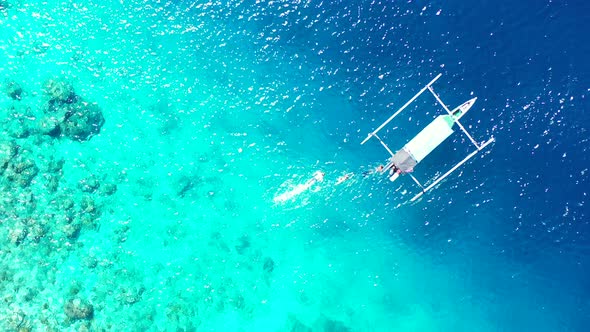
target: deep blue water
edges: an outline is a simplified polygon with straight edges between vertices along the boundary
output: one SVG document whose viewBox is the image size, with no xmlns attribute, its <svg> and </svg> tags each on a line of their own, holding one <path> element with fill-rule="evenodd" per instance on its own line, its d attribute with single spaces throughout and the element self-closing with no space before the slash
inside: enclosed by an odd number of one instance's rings
<svg viewBox="0 0 590 332">
<path fill-rule="evenodd" d="M 543 318 L 538 326 L 535 319 L 545 316 L 555 317 L 564 330 L 583 331 L 590 323 L 590 251 L 588 197 L 590 155 L 589 124 L 589 55 L 590 5 L 587 1 L 483 1 L 475 3 L 460 1 L 403 2 L 375 1 L 335 1 L 291 4 L 288 11 L 281 3 L 270 4 L 264 11 L 255 5 L 241 9 L 246 13 L 257 13 L 253 23 L 264 37 L 275 38 L 279 46 L 300 51 L 298 59 L 283 59 L 296 67 L 311 58 L 321 61 L 316 76 L 308 80 L 321 80 L 323 86 L 332 85 L 333 93 L 349 97 L 350 104 L 319 103 L 311 91 L 303 95 L 316 102 L 317 117 L 324 118 L 334 145 L 349 133 L 349 140 L 358 141 L 397 108 L 392 103 L 409 97 L 439 71 L 445 73 L 438 89 L 455 105 L 472 92 L 479 97 L 479 110 L 469 114 L 469 121 L 477 137 L 493 134 L 497 141 L 486 156 L 467 165 L 462 178 L 449 181 L 419 204 L 401 208 L 411 210 L 413 222 L 389 224 L 390 228 L 423 254 L 466 273 L 465 282 L 480 290 L 474 297 L 493 297 L 497 303 L 488 313 L 493 320 L 504 321 L 505 331 L 544 330 Z M 361 164 L 375 162 L 375 156 L 358 147 L 343 147 L 361 158 Z M 435 161 L 427 165 L 431 170 L 444 160 L 444 153 L 438 153 Z M 450 237 L 457 245 L 448 247 Z M 463 194 L 475 185 L 468 197 Z M 303 142 L 304 147 L 315 142 Z"/>
</svg>

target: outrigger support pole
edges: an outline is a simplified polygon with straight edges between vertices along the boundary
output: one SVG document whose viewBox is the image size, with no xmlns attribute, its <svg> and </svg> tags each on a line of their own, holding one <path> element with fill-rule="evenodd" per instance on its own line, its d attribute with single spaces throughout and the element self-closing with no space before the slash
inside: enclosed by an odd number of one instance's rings
<svg viewBox="0 0 590 332">
<path fill-rule="evenodd" d="M 414 196 L 410 201 L 413 202 L 435 186 L 445 178 L 466 162 L 470 159 L 476 154 L 484 148 L 495 140 L 494 137 L 491 137 L 485 142 L 476 150 L 471 153 L 461 161 L 458 163 L 443 175 L 438 178 L 432 183 L 425 188 L 420 185 L 422 191 Z"/>
<path fill-rule="evenodd" d="M 423 88 L 412 98 L 397 111 L 389 118 L 376 129 L 371 133 L 361 142 L 361 145 L 365 144 L 371 137 L 375 136 L 377 132 L 378 132 L 384 127 L 408 106 L 417 98 L 427 89 L 429 89 L 431 85 L 435 83 L 435 82 L 443 75 L 439 73 L 434 79 Z"/>
<path fill-rule="evenodd" d="M 409 174 L 410 176 L 414 181 L 422 190 L 424 193 L 425 191 L 425 189 L 419 181 L 411 174 Z"/>
<path fill-rule="evenodd" d="M 393 158 L 394 154 L 391 150 L 382 140 L 379 136 L 375 134 L 374 136 L 376 137 L 383 146 L 390 154 Z"/>
</svg>

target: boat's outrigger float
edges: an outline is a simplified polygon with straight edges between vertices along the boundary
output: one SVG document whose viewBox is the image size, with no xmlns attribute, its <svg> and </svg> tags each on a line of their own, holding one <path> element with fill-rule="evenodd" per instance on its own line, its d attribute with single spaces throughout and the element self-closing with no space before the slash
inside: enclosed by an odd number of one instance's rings
<svg viewBox="0 0 590 332">
<path fill-rule="evenodd" d="M 471 99 L 452 110 L 446 106 L 431 86 L 443 75 L 439 73 L 437 76 L 376 129 L 372 132 L 362 141 L 361 145 L 366 143 L 369 139 L 373 137 L 377 138 L 382 145 L 387 151 L 391 155 L 386 166 L 381 169 L 382 173 L 388 172 L 391 181 L 395 181 L 401 174 L 409 174 L 415 183 L 421 188 L 421 192 L 415 195 L 410 201 L 414 201 L 430 190 L 485 147 L 494 141 L 494 137 L 490 137 L 486 142 L 478 143 L 474 139 L 458 120 L 473 106 L 477 98 Z M 415 100 L 428 89 L 436 100 L 444 109 L 448 114 L 441 115 L 436 118 L 417 135 L 398 151 L 395 154 L 382 139 L 376 134 L 381 130 Z M 413 168 L 454 132 L 452 127 L 456 124 L 469 139 L 476 149 L 455 165 L 445 173 L 437 178 L 431 179 L 429 185 L 425 187 L 420 183 L 416 177 L 411 174 Z"/>
</svg>

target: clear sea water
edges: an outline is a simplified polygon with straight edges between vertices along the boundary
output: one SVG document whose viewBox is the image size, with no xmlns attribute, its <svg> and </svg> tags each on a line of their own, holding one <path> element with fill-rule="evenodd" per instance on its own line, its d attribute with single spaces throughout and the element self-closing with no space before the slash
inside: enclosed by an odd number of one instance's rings
<svg viewBox="0 0 590 332">
<path fill-rule="evenodd" d="M 0 331 L 586 331 L 590 323 L 590 235 L 588 196 L 590 158 L 589 105 L 590 3 L 586 1 L 319 1 L 45 1 L 9 0 L 0 4 L 0 80 L 18 82 L 23 90 L 21 101 L 0 95 L 1 140 L 19 145 L 19 158 L 34 161 L 40 171 L 27 186 L 13 185 L 5 175 L 1 180 L 0 231 Z M 479 100 L 461 122 L 481 141 L 493 134 L 497 141 L 417 203 L 405 203 L 417 190 L 406 176 L 393 184 L 378 176 L 359 176 L 387 159 L 386 152 L 375 142 L 359 145 L 367 135 L 439 72 L 444 74 L 434 87 L 450 106 L 477 96 Z M 55 78 L 68 81 L 79 96 L 100 106 L 106 121 L 98 134 L 83 142 L 39 133 L 39 121 L 46 116 L 44 82 Z M 391 146 L 399 147 L 441 111 L 426 94 L 383 134 Z M 469 141 L 457 133 L 416 168 L 415 175 L 425 182 L 467 154 Z M 305 183 L 320 169 L 326 177 L 290 201 L 275 203 L 272 198 Z M 16 135 L 14 126 L 29 126 L 29 135 Z M 354 177 L 336 186 L 339 176 L 353 171 Z M 57 190 L 47 190 L 46 181 L 59 178 Z M 89 181 L 98 181 L 101 190 L 87 190 Z M 51 160 L 64 161 L 61 171 L 52 166 Z M 73 235 L 67 232 L 73 223 L 81 228 Z M 84 313 L 72 313 L 72 304 Z M 117 190 L 105 195 L 107 186 Z"/>
</svg>

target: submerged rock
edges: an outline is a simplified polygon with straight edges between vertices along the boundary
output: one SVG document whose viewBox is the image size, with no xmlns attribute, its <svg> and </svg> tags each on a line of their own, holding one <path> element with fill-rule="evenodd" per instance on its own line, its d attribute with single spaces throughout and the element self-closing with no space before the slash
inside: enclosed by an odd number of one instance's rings
<svg viewBox="0 0 590 332">
<path fill-rule="evenodd" d="M 117 185 L 115 184 L 108 183 L 106 184 L 101 186 L 100 189 L 100 193 L 105 196 L 110 196 L 114 194 L 117 190 Z"/>
<path fill-rule="evenodd" d="M 39 169 L 31 157 L 19 155 L 9 162 L 4 173 L 5 177 L 10 181 L 23 187 L 27 187 L 38 173 Z"/>
<path fill-rule="evenodd" d="M 27 319 L 27 315 L 20 309 L 16 306 L 6 306 L 5 312 L 2 316 L 3 326 L 7 331 L 28 332 L 30 331 L 30 326 L 29 328 L 30 323 Z M 7 309 L 12 307 L 12 310 Z"/>
<path fill-rule="evenodd" d="M 17 151 L 18 151 L 16 143 L 13 141 L 1 141 L 0 144 L 0 176 L 4 171 L 7 167 L 10 161 L 17 155 Z"/>
<path fill-rule="evenodd" d="M 71 139 L 79 141 L 85 141 L 98 134 L 105 121 L 101 110 L 97 104 L 80 101 L 68 106 L 64 120 L 60 125 L 61 134 Z"/>
<path fill-rule="evenodd" d="M 18 245 L 22 243 L 25 239 L 27 237 L 28 231 L 27 227 L 21 222 L 17 222 L 9 231 L 9 241 L 13 244 Z"/>
<path fill-rule="evenodd" d="M 0 0 L 0 11 L 7 9 L 11 6 L 9 2 L 6 0 Z"/>
<path fill-rule="evenodd" d="M 80 99 L 73 103 L 60 105 L 52 108 L 51 114 L 45 116 L 40 121 L 38 127 L 40 133 L 46 135 L 53 137 L 59 137 L 64 136 L 73 140 L 80 141 L 84 141 L 88 140 L 93 136 L 99 133 L 105 121 L 101 110 L 96 103 L 90 103 Z"/>
<path fill-rule="evenodd" d="M 56 104 L 73 103 L 77 98 L 73 86 L 68 82 L 64 79 L 50 79 L 45 82 L 44 87 L 44 91 L 47 96 L 49 96 L 51 105 Z"/>
<path fill-rule="evenodd" d="M 99 188 L 100 187 L 100 183 L 96 176 L 93 175 L 91 176 L 83 179 L 78 182 L 78 188 L 82 191 L 86 193 L 92 193 L 96 192 Z"/>
<path fill-rule="evenodd" d="M 139 285 L 140 286 L 123 287 L 119 290 L 119 294 L 116 298 L 123 304 L 127 305 L 134 304 L 140 301 L 145 290 L 145 286 Z"/>
<path fill-rule="evenodd" d="M 89 320 L 93 318 L 94 310 L 93 306 L 89 303 L 79 298 L 74 298 L 67 301 L 64 308 L 64 312 L 69 319 L 76 320 Z"/>
<path fill-rule="evenodd" d="M 44 85 L 44 92 L 49 98 L 45 111 L 46 115 L 39 123 L 39 131 L 43 134 L 53 137 L 65 136 L 71 139 L 79 141 L 84 141 L 89 139 L 94 135 L 99 133 L 101 128 L 105 121 L 100 107 L 95 103 L 88 102 L 76 94 L 72 85 L 64 79 L 57 78 L 46 81 Z"/>
<path fill-rule="evenodd" d="M 30 230 L 30 234 L 31 240 L 37 243 L 47 234 L 48 230 L 47 226 L 45 225 L 40 224 L 36 224 L 32 226 Z"/>
<path fill-rule="evenodd" d="M 4 87 L 4 92 L 11 98 L 15 100 L 21 100 L 23 92 L 23 90 L 20 84 L 14 81 L 10 80 L 9 80 L 5 82 Z M 2 6 L 2 1 L 0 1 L 0 10 Z"/>
<path fill-rule="evenodd" d="M 265 273 L 269 273 L 273 272 L 275 265 L 274 261 L 270 257 L 266 257 L 264 260 L 263 267 L 263 271 L 267 272 Z"/>
<path fill-rule="evenodd" d="M 41 119 L 40 123 L 39 124 L 39 132 L 44 135 L 47 135 L 53 137 L 59 137 L 61 134 L 61 130 L 60 123 L 61 125 L 61 120 L 56 117 L 51 115 L 52 116 L 47 116 Z"/>
<path fill-rule="evenodd" d="M 26 122 L 21 118 L 17 118 L 12 121 L 11 121 L 7 129 L 8 134 L 10 137 L 17 138 L 24 138 L 28 137 L 31 133 L 29 128 L 28 127 Z"/>
<path fill-rule="evenodd" d="M 238 239 L 238 243 L 235 246 L 235 248 L 238 254 L 244 254 L 247 249 L 251 246 L 251 243 L 249 238 L 247 235 L 243 235 Z"/>
<path fill-rule="evenodd" d="M 50 193 L 55 193 L 57 190 L 59 186 L 59 177 L 52 175 L 46 175 L 44 176 L 45 180 L 45 186 Z"/>
<path fill-rule="evenodd" d="M 309 327 L 304 324 L 300 321 L 297 318 L 294 314 L 289 314 L 288 320 L 287 323 L 287 330 L 291 332 L 312 332 L 313 330 Z"/>
<path fill-rule="evenodd" d="M 46 171 L 49 173 L 54 174 L 61 175 L 63 167 L 64 163 L 65 165 L 65 160 L 62 158 L 56 159 L 52 156 L 51 156 L 49 161 L 46 166 Z"/>
<path fill-rule="evenodd" d="M 35 117 L 33 113 L 30 108 L 25 106 L 21 104 L 16 104 L 10 108 L 9 112 L 9 116 L 3 120 L 3 125 L 7 128 L 6 130 L 9 136 L 16 138 L 24 138 L 28 137 L 31 133 L 31 126 L 34 122 Z"/>
<path fill-rule="evenodd" d="M 182 197 L 184 197 L 186 193 L 193 189 L 195 185 L 195 181 L 190 177 L 186 175 L 181 175 L 175 182 L 176 192 L 177 196 Z"/>
<path fill-rule="evenodd" d="M 339 321 L 333 320 L 326 317 L 321 317 L 319 321 L 323 321 L 323 330 L 326 332 L 350 332 L 351 330 L 341 322 Z"/>
<path fill-rule="evenodd" d="M 62 230 L 62 231 L 67 238 L 72 239 L 72 240 L 77 239 L 80 234 L 82 226 L 79 222 L 74 222 L 67 224 L 63 225 Z"/>
<path fill-rule="evenodd" d="M 80 204 L 80 211 L 85 214 L 86 213 L 95 214 L 99 213 L 99 210 L 94 200 L 91 196 L 84 196 L 81 201 Z"/>
</svg>

